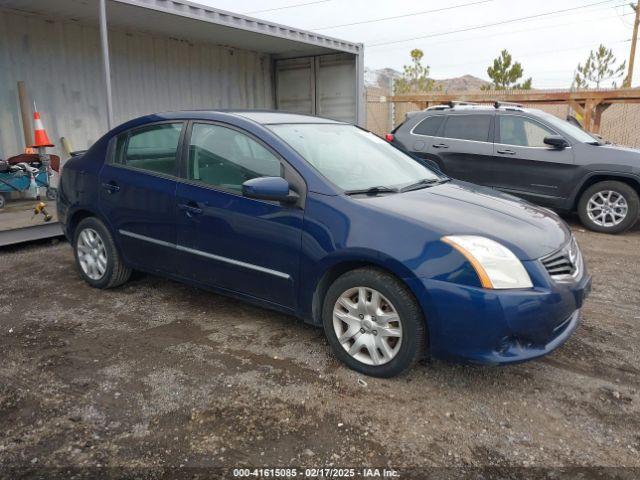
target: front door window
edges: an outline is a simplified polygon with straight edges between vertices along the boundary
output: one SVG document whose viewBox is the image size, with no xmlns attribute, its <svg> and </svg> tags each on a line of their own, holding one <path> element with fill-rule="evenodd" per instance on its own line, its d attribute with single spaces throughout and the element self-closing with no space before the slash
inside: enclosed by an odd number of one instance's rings
<svg viewBox="0 0 640 480">
<path fill-rule="evenodd" d="M 188 170 L 188 178 L 210 185 L 237 192 L 241 192 L 243 183 L 254 178 L 268 176 L 281 176 L 282 168 L 279 159 L 265 147 L 250 137 L 234 129 L 211 124 L 194 123 L 189 147 Z"/>
</svg>

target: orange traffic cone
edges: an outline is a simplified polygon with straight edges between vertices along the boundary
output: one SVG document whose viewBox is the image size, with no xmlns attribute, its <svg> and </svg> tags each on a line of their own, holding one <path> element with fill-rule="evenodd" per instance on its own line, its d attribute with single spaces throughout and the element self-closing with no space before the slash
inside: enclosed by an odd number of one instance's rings
<svg viewBox="0 0 640 480">
<path fill-rule="evenodd" d="M 38 111 L 34 111 L 34 135 L 35 139 L 34 143 L 31 147 L 39 148 L 40 147 L 52 147 L 54 146 L 49 139 Z"/>
</svg>

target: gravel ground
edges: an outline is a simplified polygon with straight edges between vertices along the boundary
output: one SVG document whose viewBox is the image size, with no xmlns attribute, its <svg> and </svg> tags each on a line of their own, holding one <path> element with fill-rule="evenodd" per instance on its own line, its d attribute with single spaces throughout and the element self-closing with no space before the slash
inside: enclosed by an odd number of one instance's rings
<svg viewBox="0 0 640 480">
<path fill-rule="evenodd" d="M 0 471 L 26 476 L 55 467 L 73 468 L 126 467 L 150 476 L 169 471 L 186 472 L 217 467 L 358 466 L 390 467 L 415 472 L 441 467 L 478 467 L 501 473 L 515 467 L 622 466 L 640 468 L 640 247 L 640 229 L 617 237 L 585 232 L 573 224 L 595 282 L 584 309 L 584 321 L 566 345 L 542 360 L 502 368 L 463 366 L 433 361 L 421 363 L 405 376 L 386 380 L 362 377 L 334 360 L 321 331 L 288 317 L 164 279 L 140 275 L 119 290 L 94 291 L 79 278 L 68 243 L 41 242 L 0 252 Z"/>
</svg>

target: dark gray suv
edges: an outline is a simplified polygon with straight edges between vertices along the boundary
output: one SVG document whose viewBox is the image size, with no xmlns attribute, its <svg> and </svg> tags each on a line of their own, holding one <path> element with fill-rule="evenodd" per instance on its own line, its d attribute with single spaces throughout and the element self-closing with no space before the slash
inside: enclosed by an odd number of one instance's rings
<svg viewBox="0 0 640 480">
<path fill-rule="evenodd" d="M 631 228 L 638 220 L 640 185 L 640 151 L 608 144 L 568 122 L 542 111 L 509 104 L 497 103 L 493 106 L 451 104 L 431 107 L 423 111 L 410 113 L 405 121 L 386 137 L 388 141 L 437 167 L 449 177 L 499 189 L 561 212 L 577 211 L 583 224 L 589 229 L 601 232 L 618 233 Z"/>
</svg>

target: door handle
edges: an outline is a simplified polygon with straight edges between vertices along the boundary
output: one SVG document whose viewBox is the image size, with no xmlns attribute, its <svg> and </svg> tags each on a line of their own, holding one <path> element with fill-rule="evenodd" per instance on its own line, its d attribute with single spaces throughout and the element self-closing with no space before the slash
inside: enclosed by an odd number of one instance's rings
<svg viewBox="0 0 640 480">
<path fill-rule="evenodd" d="M 110 183 L 102 183 L 102 187 L 108 192 L 106 193 L 112 194 L 117 192 L 121 189 L 118 185 L 113 182 L 108 182 Z"/>
<path fill-rule="evenodd" d="M 433 144 L 432 146 L 435 148 L 448 148 L 450 147 L 446 144 L 440 143 L 438 144 Z"/>
<path fill-rule="evenodd" d="M 198 207 L 194 204 L 188 203 L 190 204 L 178 204 L 178 208 L 186 213 L 187 216 L 199 215 L 203 214 L 203 209 Z"/>
<path fill-rule="evenodd" d="M 503 154 L 514 155 L 517 153 L 515 151 L 508 149 L 500 149 L 502 150 L 497 150 L 498 155 L 499 154 Z"/>
</svg>

